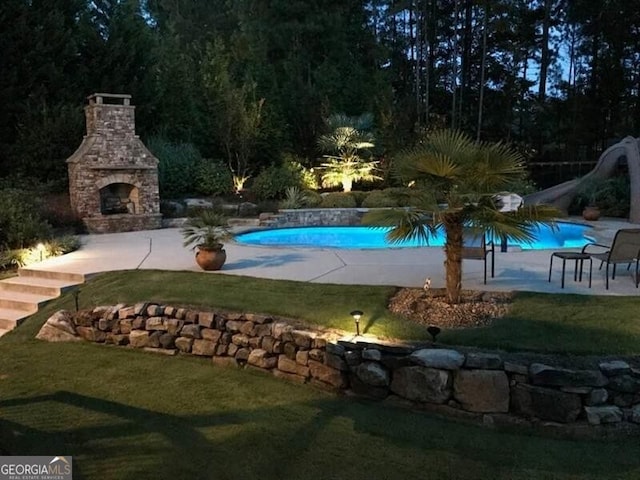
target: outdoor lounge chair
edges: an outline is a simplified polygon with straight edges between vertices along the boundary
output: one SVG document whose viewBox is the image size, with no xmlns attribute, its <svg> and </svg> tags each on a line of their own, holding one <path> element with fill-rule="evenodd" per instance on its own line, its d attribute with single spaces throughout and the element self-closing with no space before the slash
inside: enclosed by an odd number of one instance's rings
<svg viewBox="0 0 640 480">
<path fill-rule="evenodd" d="M 632 263 L 635 263 L 635 269 L 634 282 L 637 289 L 639 282 L 640 240 L 640 229 L 619 229 L 615 235 L 612 244 L 609 246 L 596 243 L 589 243 L 582 248 L 582 253 L 587 253 L 594 259 L 601 261 L 600 270 L 605 262 L 606 264 L 606 279 L 605 284 L 607 290 L 609 287 L 609 266 L 613 265 L 611 278 L 615 280 L 616 269 L 616 265 L 620 263 L 626 263 L 629 269 Z M 608 250 L 594 253 L 586 251 L 593 247 L 600 247 Z"/>
<path fill-rule="evenodd" d="M 489 241 L 487 242 L 485 233 L 471 228 L 465 228 L 463 231 L 463 238 L 462 259 L 468 259 L 483 260 L 484 264 L 484 284 L 487 284 L 487 258 L 490 253 L 491 255 L 491 277 L 494 278 L 495 274 L 495 246 L 493 241 Z"/>
</svg>

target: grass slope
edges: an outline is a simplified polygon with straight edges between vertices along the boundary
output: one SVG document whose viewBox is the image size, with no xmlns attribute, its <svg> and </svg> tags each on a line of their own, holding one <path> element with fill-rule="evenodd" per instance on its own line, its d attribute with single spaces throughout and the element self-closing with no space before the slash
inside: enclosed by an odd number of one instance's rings
<svg viewBox="0 0 640 480">
<path fill-rule="evenodd" d="M 234 310 L 267 313 L 301 319 L 313 324 L 350 331 L 355 329 L 349 312 L 357 308 L 366 312 L 361 325 L 363 332 L 377 336 L 413 340 L 429 340 L 429 336 L 424 328 L 392 314 L 385 308 L 395 288 L 389 287 L 319 284 L 200 273 L 159 271 L 126 271 L 101 274 L 80 288 L 80 307 L 151 300 L 167 304 L 185 304 L 197 306 L 214 306 Z M 442 343 L 503 349 L 576 354 L 617 354 L 634 355 L 640 353 L 640 324 L 637 320 L 638 297 L 587 296 L 583 295 L 521 293 L 515 296 L 511 314 L 487 327 L 462 330 L 445 330 L 438 338 Z M 67 295 L 51 303 L 19 329 L 32 337 L 51 312 L 61 308 L 74 309 L 73 295 Z"/>
<path fill-rule="evenodd" d="M 0 339 L 0 450 L 15 455 L 73 455 L 76 479 L 162 479 L 185 478 L 208 479 L 389 479 L 530 480 L 559 479 L 592 480 L 610 478 L 629 480 L 640 478 L 640 445 L 633 439 L 614 441 L 573 441 L 541 437 L 525 432 L 499 431 L 467 425 L 379 403 L 340 398 L 307 386 L 293 385 L 253 371 L 217 368 L 201 358 L 168 357 L 97 344 L 49 344 L 32 339 L 42 323 L 57 308 L 73 308 L 73 294 L 68 294 L 50 304 L 15 331 Z M 241 310 L 258 310 L 290 316 L 337 327 L 350 328 L 349 310 L 357 306 L 375 316 L 368 328 L 378 333 L 421 335 L 420 331 L 389 315 L 383 308 L 392 289 L 303 284 L 201 274 L 166 272 L 124 272 L 101 275 L 82 287 L 79 298 L 82 306 L 141 300 L 156 300 L 168 303 L 214 305 Z M 509 332 L 523 329 L 507 323 L 522 322 L 530 311 L 546 317 L 564 311 L 601 309 L 616 318 L 610 300 L 595 299 L 593 305 L 581 303 L 586 299 L 574 297 L 523 295 L 518 301 L 514 317 L 504 325 L 485 331 L 474 339 L 494 337 L 492 342 L 510 341 Z M 528 335 L 541 343 L 548 330 Z M 556 323 L 572 322 L 561 317 Z"/>
<path fill-rule="evenodd" d="M 307 386 L 293 385 L 255 372 L 216 368 L 200 358 L 168 357 L 105 346 L 84 344 L 50 344 L 29 340 L 14 344 L 0 343 L 0 444 L 13 455 L 73 455 L 76 479 L 171 479 L 175 478 L 220 479 L 393 479 L 573 479 L 640 478 L 639 447 L 636 441 L 570 441 L 479 428 L 380 404 L 340 398 Z"/>
</svg>

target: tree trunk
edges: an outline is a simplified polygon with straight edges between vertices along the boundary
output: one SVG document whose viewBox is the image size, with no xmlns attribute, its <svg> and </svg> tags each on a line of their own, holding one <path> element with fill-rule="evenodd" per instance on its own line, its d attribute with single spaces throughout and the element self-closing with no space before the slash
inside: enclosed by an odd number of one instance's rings
<svg viewBox="0 0 640 480">
<path fill-rule="evenodd" d="M 482 42 L 481 79 L 480 77 L 479 96 L 478 107 L 477 128 L 476 141 L 480 143 L 482 131 L 482 121 L 484 102 L 484 96 L 486 77 L 486 67 L 487 45 L 487 33 L 489 9 L 489 4 L 488 0 L 485 0 L 484 5 L 483 27 Z"/>
<path fill-rule="evenodd" d="M 456 217 L 452 218 L 444 218 L 444 226 L 446 235 L 445 252 L 445 260 L 444 264 L 445 268 L 447 300 L 451 304 L 456 304 L 460 302 L 462 277 L 462 258 L 463 236 L 463 223 Z"/>
<path fill-rule="evenodd" d="M 550 59 L 549 39 L 551 4 L 551 0 L 545 0 L 544 5 L 544 15 L 542 28 L 541 51 L 540 78 L 538 96 L 540 101 L 544 102 L 546 95 L 547 75 Z"/>
<path fill-rule="evenodd" d="M 459 6 L 459 0 L 455 0 L 454 5 L 454 22 L 453 45 L 451 78 L 452 82 L 452 96 L 451 119 L 451 129 L 457 129 L 457 124 L 456 113 L 457 109 L 456 104 L 457 87 L 458 67 L 458 28 Z"/>
</svg>

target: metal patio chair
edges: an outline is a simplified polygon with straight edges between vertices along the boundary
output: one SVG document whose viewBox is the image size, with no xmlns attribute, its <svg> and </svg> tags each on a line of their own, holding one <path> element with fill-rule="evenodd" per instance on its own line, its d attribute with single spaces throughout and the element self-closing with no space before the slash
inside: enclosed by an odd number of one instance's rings
<svg viewBox="0 0 640 480">
<path fill-rule="evenodd" d="M 491 253 L 491 277 L 494 278 L 495 274 L 495 246 L 493 241 L 487 241 L 486 238 L 485 232 L 470 228 L 464 228 L 463 233 L 463 238 L 462 259 L 466 259 L 483 260 L 484 264 L 484 284 L 487 284 L 487 258 Z"/>
<path fill-rule="evenodd" d="M 628 270 L 634 262 L 635 267 L 634 282 L 637 289 L 640 281 L 639 275 L 640 247 L 640 229 L 621 229 L 616 232 L 611 246 L 593 242 L 586 245 L 582 248 L 582 253 L 587 253 L 594 259 L 601 261 L 600 270 L 603 264 L 607 264 L 605 273 L 606 281 L 606 289 L 609 289 L 609 266 L 613 265 L 611 278 L 615 280 L 616 270 L 616 266 L 621 263 L 626 264 Z M 595 248 L 607 250 L 596 252 L 591 252 L 587 250 Z"/>
</svg>

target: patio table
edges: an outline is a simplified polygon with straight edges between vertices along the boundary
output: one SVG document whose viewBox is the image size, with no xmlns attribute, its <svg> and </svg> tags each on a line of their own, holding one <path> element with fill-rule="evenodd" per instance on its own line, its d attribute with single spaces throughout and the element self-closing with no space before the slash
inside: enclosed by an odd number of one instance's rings
<svg viewBox="0 0 640 480">
<path fill-rule="evenodd" d="M 552 253 L 550 258 L 549 275 L 548 281 L 551 282 L 552 269 L 554 256 L 562 260 L 562 267 L 561 288 L 564 289 L 565 280 L 566 260 L 574 260 L 574 281 L 582 281 L 583 265 L 585 260 L 589 260 L 589 288 L 591 288 L 592 280 L 592 257 L 588 254 L 577 252 L 573 252 L 557 251 Z"/>
</svg>

